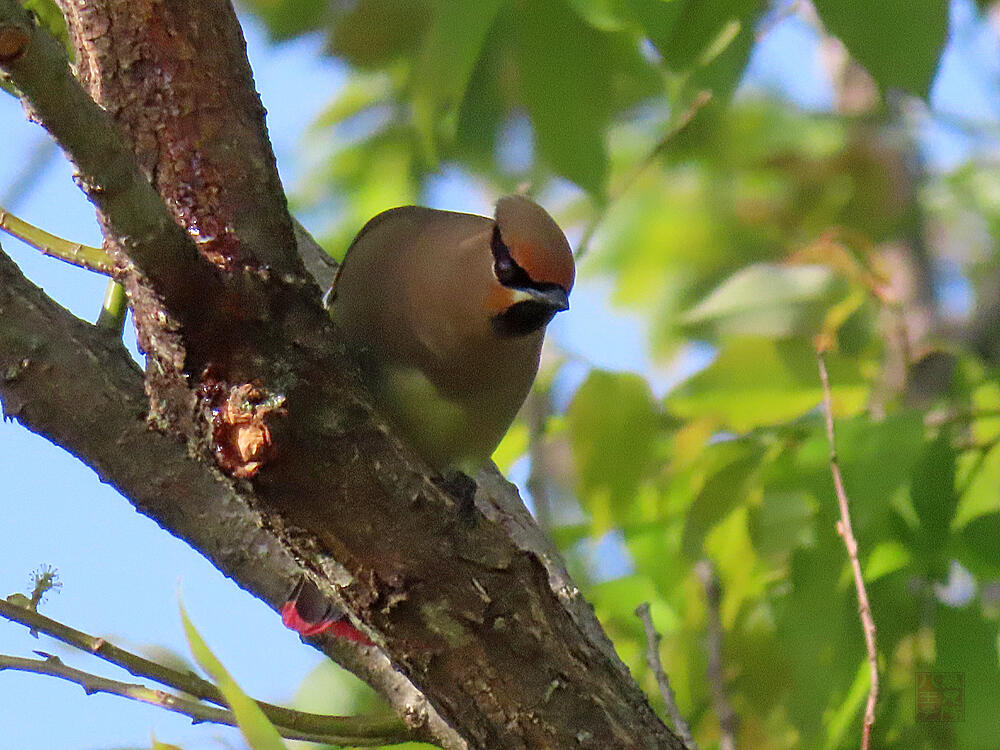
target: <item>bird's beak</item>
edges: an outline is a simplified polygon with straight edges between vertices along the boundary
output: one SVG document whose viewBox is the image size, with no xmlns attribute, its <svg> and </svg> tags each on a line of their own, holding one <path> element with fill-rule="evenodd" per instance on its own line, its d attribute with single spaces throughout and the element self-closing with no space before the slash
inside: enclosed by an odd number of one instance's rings
<svg viewBox="0 0 1000 750">
<path fill-rule="evenodd" d="M 537 289 L 529 287 L 513 289 L 515 302 L 532 301 L 539 303 L 551 308 L 556 312 L 564 311 L 569 309 L 568 293 L 562 288 L 554 285 L 553 287 L 544 289 Z"/>
</svg>

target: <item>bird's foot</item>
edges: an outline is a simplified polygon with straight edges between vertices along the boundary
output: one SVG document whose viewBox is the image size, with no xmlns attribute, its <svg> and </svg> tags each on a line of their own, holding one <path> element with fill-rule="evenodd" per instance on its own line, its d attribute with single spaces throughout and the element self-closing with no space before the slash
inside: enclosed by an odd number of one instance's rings
<svg viewBox="0 0 1000 750">
<path fill-rule="evenodd" d="M 281 608 L 282 623 L 302 636 L 308 637 L 326 633 L 363 645 L 373 645 L 373 642 L 346 619 L 343 613 L 328 603 L 314 583 L 303 577 L 296 586 L 289 599 Z"/>
</svg>

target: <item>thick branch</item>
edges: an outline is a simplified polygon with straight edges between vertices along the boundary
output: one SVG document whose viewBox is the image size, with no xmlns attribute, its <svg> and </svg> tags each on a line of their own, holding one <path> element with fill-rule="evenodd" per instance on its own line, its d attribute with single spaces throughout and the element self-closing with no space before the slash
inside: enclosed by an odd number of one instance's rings
<svg viewBox="0 0 1000 750">
<path fill-rule="evenodd" d="M 147 404 L 141 374 L 117 338 L 79 320 L 47 298 L 42 291 L 26 280 L 7 256 L 0 252 L 0 397 L 5 415 L 73 453 L 125 496 L 137 509 L 201 552 L 237 584 L 278 610 L 304 573 L 285 542 L 265 525 L 244 489 L 211 466 L 191 457 L 183 442 L 150 429 L 146 422 Z M 414 728 L 426 724 L 427 731 L 447 747 L 462 748 L 460 740 L 442 741 L 451 732 L 410 683 L 373 649 L 360 649 L 345 641 L 329 639 L 312 643 L 377 689 Z"/>
</svg>

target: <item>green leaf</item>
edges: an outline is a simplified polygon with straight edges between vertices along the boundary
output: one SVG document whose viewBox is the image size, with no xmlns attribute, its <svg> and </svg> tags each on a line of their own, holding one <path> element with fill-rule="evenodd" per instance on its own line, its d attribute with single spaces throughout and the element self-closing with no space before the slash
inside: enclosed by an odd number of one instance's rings
<svg viewBox="0 0 1000 750">
<path fill-rule="evenodd" d="M 206 644 L 191 622 L 182 603 L 179 603 L 180 614 L 188 644 L 195 659 L 221 690 L 230 708 L 234 713 L 238 726 L 252 750 L 288 750 L 274 726 L 267 718 L 253 699 L 246 695 Z"/>
<path fill-rule="evenodd" d="M 877 545 L 866 558 L 864 568 L 864 578 L 866 582 L 871 583 L 882 577 L 903 569 L 909 565 L 912 556 L 910 550 L 902 544 L 896 541 L 886 541 Z"/>
<path fill-rule="evenodd" d="M 385 72 L 368 73 L 359 71 L 349 78 L 319 116 L 313 126 L 315 128 L 327 128 L 338 124 L 361 113 L 369 108 L 378 104 L 388 104 L 395 94 L 393 78 Z"/>
<path fill-rule="evenodd" d="M 814 350 L 810 344 L 796 339 L 776 341 L 762 339 L 740 338 L 726 344 L 713 364 L 677 388 L 667 399 L 667 407 L 681 417 L 711 417 L 740 433 L 762 425 L 777 424 L 802 415 L 820 404 L 822 393 Z M 835 413 L 840 416 L 855 412 L 863 406 L 869 390 L 858 364 L 832 354 L 827 357 Z"/>
<path fill-rule="evenodd" d="M 154 734 L 152 738 L 151 750 L 182 750 L 179 746 L 158 741 Z"/>
<path fill-rule="evenodd" d="M 814 5 L 827 30 L 842 41 L 853 58 L 866 68 L 883 90 L 895 87 L 920 97 L 927 98 L 947 36 L 948 3 L 937 0 L 879 0 L 875 2 L 858 2 L 854 0 L 815 0 Z"/>
<path fill-rule="evenodd" d="M 769 492 L 765 494 L 760 505 L 751 509 L 748 526 L 754 546 L 761 556 L 783 559 L 795 549 L 814 542 L 814 517 L 816 513 L 816 500 L 806 492 L 793 490 L 784 492 Z"/>
<path fill-rule="evenodd" d="M 244 0 L 244 4 L 263 21 L 271 38 L 275 40 L 287 39 L 322 27 L 326 14 L 326 4 L 312 0 Z"/>
<path fill-rule="evenodd" d="M 980 516 L 967 523 L 961 531 L 961 540 L 963 552 L 960 562 L 980 577 L 1000 578 L 1000 513 L 996 512 Z"/>
<path fill-rule="evenodd" d="M 716 334 L 738 334 L 774 337 L 787 337 L 795 335 L 814 335 L 821 330 L 827 312 L 847 291 L 847 282 L 828 268 L 820 266 L 791 266 L 761 263 L 747 266 L 738 270 L 683 316 L 683 322 L 698 331 L 710 331 Z"/>
<path fill-rule="evenodd" d="M 998 626 L 996 621 L 988 619 L 974 606 L 959 609 L 938 605 L 935 615 L 935 655 L 934 672 L 959 674 L 963 684 L 963 694 L 960 706 L 963 710 L 963 720 L 952 722 L 956 738 L 955 748 L 995 748 L 998 736 L 996 706 L 1000 704 L 1000 667 L 998 663 Z"/>
<path fill-rule="evenodd" d="M 367 68 L 378 68 L 402 57 L 410 55 L 418 49 L 432 21 L 432 11 L 431 0 L 359 0 L 347 5 L 348 10 L 335 19 L 329 44 L 332 52 L 343 57 L 356 66 Z"/>
<path fill-rule="evenodd" d="M 63 14 L 53 0 L 21 0 L 22 6 L 33 13 L 41 26 L 50 32 L 67 49 L 72 60 L 72 48 L 68 43 L 68 30 Z"/>
<path fill-rule="evenodd" d="M 454 123 L 487 34 L 493 22 L 502 0 L 479 0 L 475 3 L 464 0 L 437 0 L 434 19 L 426 36 L 414 72 L 413 102 L 415 121 L 427 157 L 431 163 L 436 163 L 436 125 L 444 115 L 451 120 L 451 138 L 454 133 Z"/>
<path fill-rule="evenodd" d="M 701 63 L 709 62 L 708 57 L 727 34 L 734 24 L 741 28 L 751 23 L 754 13 L 763 8 L 763 4 L 755 0 L 683 0 L 683 7 L 673 29 L 669 44 L 658 47 L 672 69 L 683 71 Z"/>
<path fill-rule="evenodd" d="M 651 42 L 665 55 L 667 50 L 671 50 L 676 23 L 685 5 L 681 0 L 626 0 L 626 4 L 632 16 L 642 29 Z"/>
<path fill-rule="evenodd" d="M 576 392 L 567 412 L 568 434 L 576 463 L 581 501 L 592 516 L 597 530 L 606 530 L 615 519 L 619 520 L 652 466 L 659 418 L 648 384 L 639 375 L 617 374 L 594 370 Z"/>
<path fill-rule="evenodd" d="M 629 23 L 629 17 L 628 8 L 629 0 L 567 0 L 568 4 L 589 24 L 595 28 L 604 31 L 619 31 L 627 27 Z"/>
<path fill-rule="evenodd" d="M 934 441 L 926 445 L 915 465 L 911 483 L 911 499 L 922 529 L 928 537 L 928 541 L 936 546 L 943 543 L 947 537 L 957 504 L 955 484 L 956 454 L 949 431 L 943 430 Z"/>
<path fill-rule="evenodd" d="M 720 445 L 715 449 L 730 458 L 706 480 L 686 515 L 682 541 L 683 552 L 688 558 L 697 559 L 703 555 L 703 544 L 706 537 L 716 524 L 726 518 L 733 509 L 746 501 L 748 482 L 760 463 L 764 452 L 757 444 L 740 442 Z"/>
<path fill-rule="evenodd" d="M 870 669 L 867 660 L 862 660 L 858 667 L 856 676 L 847 694 L 841 703 L 825 720 L 827 736 L 824 746 L 825 750 L 836 750 L 841 747 L 844 740 L 848 733 L 854 731 L 859 715 L 862 710 L 866 700 L 870 686 Z"/>
<path fill-rule="evenodd" d="M 620 53 L 611 36 L 591 27 L 559 0 L 533 0 L 521 6 L 517 18 L 515 54 L 518 68 L 520 92 L 534 127 L 539 155 L 557 172 L 596 196 L 604 192 L 608 175 L 608 158 L 604 132 L 610 118 L 613 96 L 611 73 L 614 68 L 614 58 Z"/>
</svg>

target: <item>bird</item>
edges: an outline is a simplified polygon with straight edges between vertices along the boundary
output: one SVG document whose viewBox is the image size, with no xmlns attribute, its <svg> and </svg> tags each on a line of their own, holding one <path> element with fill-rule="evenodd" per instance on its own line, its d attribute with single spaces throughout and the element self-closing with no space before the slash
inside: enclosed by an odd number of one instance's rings
<svg viewBox="0 0 1000 750">
<path fill-rule="evenodd" d="M 558 312 L 567 310 L 575 276 L 574 256 L 564 233 L 544 208 L 525 196 L 509 195 L 497 201 L 494 218 L 410 205 L 386 210 L 368 221 L 352 241 L 324 302 L 365 379 L 380 414 L 412 445 L 429 466 L 443 476 L 455 473 L 471 477 L 487 462 L 522 406 L 536 375 L 546 326 Z"/>
</svg>

